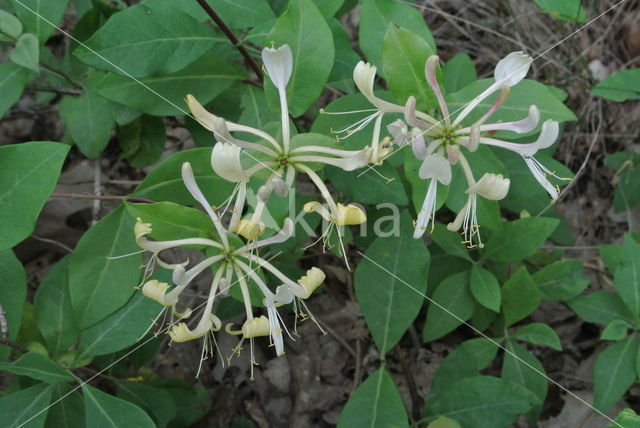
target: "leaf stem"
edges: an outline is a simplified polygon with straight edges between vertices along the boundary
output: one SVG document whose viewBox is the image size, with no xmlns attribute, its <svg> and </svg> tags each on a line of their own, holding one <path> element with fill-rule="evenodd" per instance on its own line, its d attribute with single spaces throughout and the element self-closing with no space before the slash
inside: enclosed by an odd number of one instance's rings
<svg viewBox="0 0 640 428">
<path fill-rule="evenodd" d="M 238 50 L 245 59 L 250 67 L 256 74 L 259 80 L 263 81 L 263 74 L 261 69 L 246 49 L 237 38 L 226 24 L 206 1 L 207 0 L 196 0 L 203 9 L 211 18 L 220 29 L 231 42 L 234 47 Z"/>
<path fill-rule="evenodd" d="M 55 192 L 51 194 L 51 198 L 74 198 L 83 199 L 106 200 L 115 200 L 135 202 L 142 203 L 156 203 L 156 201 L 150 200 L 148 199 L 130 196 L 101 195 L 95 195 L 79 193 Z"/>
</svg>

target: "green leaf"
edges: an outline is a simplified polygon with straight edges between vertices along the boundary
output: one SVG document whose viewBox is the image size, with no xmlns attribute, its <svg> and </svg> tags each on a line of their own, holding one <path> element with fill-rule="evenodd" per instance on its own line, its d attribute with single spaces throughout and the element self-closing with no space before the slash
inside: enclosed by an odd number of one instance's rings
<svg viewBox="0 0 640 428">
<path fill-rule="evenodd" d="M 35 295 L 35 302 L 37 325 L 48 346 L 50 353 L 56 355 L 68 349 L 76 340 L 80 333 L 77 325 L 73 317 L 73 312 L 68 282 L 68 265 L 69 257 L 65 257 L 53 266 L 42 280 Z"/>
<path fill-rule="evenodd" d="M 157 6 L 152 8 L 144 4 L 132 6 L 112 15 L 105 24 L 96 31 L 85 43 L 86 47 L 80 46 L 74 51 L 74 55 L 87 64 L 96 68 L 115 72 L 124 76 L 143 77 L 153 75 L 160 76 L 177 72 L 192 63 L 221 40 L 214 32 L 190 16 L 175 8 Z"/>
<path fill-rule="evenodd" d="M 180 115 L 188 113 L 184 100 L 185 95 L 191 93 L 204 105 L 212 100 L 236 81 L 246 77 L 246 72 L 236 65 L 228 63 L 213 53 L 207 53 L 185 68 L 173 74 L 147 77 L 136 80 L 110 73 L 107 73 L 95 83 L 100 95 L 110 100 L 151 115 L 159 116 Z"/>
<path fill-rule="evenodd" d="M 387 162 L 376 168 L 375 172 L 370 171 L 365 173 L 358 177 L 358 172 L 348 172 L 336 167 L 326 167 L 325 171 L 332 184 L 339 190 L 343 192 L 352 199 L 364 204 L 393 204 L 403 206 L 407 205 L 409 201 L 399 175 L 397 171 Z M 384 178 L 381 177 L 377 174 L 381 174 Z"/>
<path fill-rule="evenodd" d="M 221 18 L 230 28 L 241 29 L 253 27 L 265 21 L 275 18 L 273 10 L 269 4 L 268 0 L 206 0 Z M 177 2 L 174 0 L 147 0 L 146 4 L 153 8 L 159 5 L 172 7 L 190 15 L 200 22 L 207 22 L 211 20 L 209 16 L 199 4 L 195 2 Z"/>
<path fill-rule="evenodd" d="M 600 290 L 587 295 L 581 295 L 567 302 L 571 309 L 584 321 L 606 325 L 617 319 L 621 319 L 633 324 L 635 319 L 620 297 L 617 293 L 612 293 Z"/>
<path fill-rule="evenodd" d="M 69 147 L 63 144 L 50 142 L 30 142 L 12 145 L 5 145 L 0 147 L 0 182 L 2 186 L 0 193 L 0 249 L 11 248 L 31 234 L 38 216 L 50 194 L 54 189 Z"/>
<path fill-rule="evenodd" d="M 511 334 L 511 337 L 538 345 L 550 347 L 561 352 L 562 348 L 559 338 L 554 330 L 548 325 L 541 323 L 532 323 L 522 327 L 515 332 Z"/>
<path fill-rule="evenodd" d="M 411 5 L 391 0 L 363 0 L 360 12 L 359 43 L 369 62 L 378 67 L 379 73 L 383 71 L 383 41 L 390 23 L 403 27 L 417 34 L 426 41 L 433 51 L 435 51 L 435 42 L 422 14 Z"/>
<path fill-rule="evenodd" d="M 501 293 L 500 286 L 496 278 L 488 270 L 484 269 L 478 265 L 473 265 L 470 277 L 470 290 L 476 300 L 485 307 L 499 313 L 501 304 Z"/>
<path fill-rule="evenodd" d="M 74 376 L 47 357 L 39 353 L 34 352 L 30 352 L 25 354 L 17 360 L 11 363 L 0 363 L 0 370 L 7 371 L 18 375 L 27 376 L 47 383 L 68 382 L 76 380 Z"/>
<path fill-rule="evenodd" d="M 65 96 L 59 106 L 59 112 L 69 134 L 82 153 L 90 159 L 98 159 L 109 141 L 114 123 L 111 111 L 110 102 L 104 98 L 95 90 L 89 89 L 79 96 Z"/>
<path fill-rule="evenodd" d="M 120 308 L 128 301 L 139 281 L 143 256 L 137 253 L 139 249 L 135 242 L 133 231 L 134 222 L 126 213 L 123 207 L 119 207 L 101 220 L 83 235 L 69 261 L 69 286 L 74 311 L 79 327 L 83 330 L 99 322 Z"/>
<path fill-rule="evenodd" d="M 145 297 L 140 293 L 135 293 L 124 306 L 100 322 L 82 332 L 79 343 L 77 361 L 94 356 L 102 355 L 121 350 L 137 342 L 149 328 L 163 308 L 156 302 Z"/>
<path fill-rule="evenodd" d="M 640 68 L 619 71 L 609 76 L 598 83 L 592 90 L 592 95 L 601 97 L 615 101 L 620 102 L 640 99 Z"/>
<path fill-rule="evenodd" d="M 546 266 L 533 274 L 532 277 L 541 292 L 543 299 L 548 300 L 564 301 L 572 299 L 581 293 L 588 285 L 589 281 L 583 274 L 583 263 L 579 260 L 572 259 L 568 260 L 562 260 Z"/>
<path fill-rule="evenodd" d="M 528 272 L 524 266 L 519 269 L 503 284 L 502 291 L 502 313 L 504 317 L 506 325 L 508 326 L 527 317 L 537 308 L 541 301 L 540 292 Z"/>
<path fill-rule="evenodd" d="M 432 379 L 431 387 L 427 396 L 427 407 L 432 403 L 436 401 L 439 396 L 447 391 L 454 384 L 463 379 L 474 377 L 479 375 L 480 370 L 485 369 L 495 358 L 499 349 L 498 344 L 488 339 L 482 338 L 475 338 L 464 342 L 452 350 L 440 364 Z"/>
<path fill-rule="evenodd" d="M 443 68 L 443 80 L 444 88 L 447 93 L 452 93 L 457 91 L 474 82 L 477 78 L 477 73 L 472 60 L 466 53 L 458 53 L 446 62 Z"/>
<path fill-rule="evenodd" d="M 3 427 L 12 428 L 17 428 L 27 426 L 30 428 L 43 428 L 49 407 L 54 386 L 43 383 L 41 383 L 0 398 L 0 411 Z"/>
<path fill-rule="evenodd" d="M 0 98 L 0 119 L 4 114 L 16 101 L 18 101 L 26 84 L 37 77 L 37 74 L 10 61 L 7 61 L 0 65 L 0 93 L 3 95 Z"/>
<path fill-rule="evenodd" d="M 452 331 L 470 318 L 473 312 L 475 303 L 472 295 L 469 289 L 469 274 L 466 270 L 452 275 L 443 280 L 437 287 L 432 296 L 432 301 L 428 307 L 425 325 L 423 330 L 422 339 L 426 342 L 432 341 L 442 337 Z"/>
<path fill-rule="evenodd" d="M 586 13 L 581 4 L 581 0 L 565 0 L 561 1 L 553 0 L 534 0 L 538 6 L 552 17 L 561 20 L 582 23 L 586 21 Z"/>
<path fill-rule="evenodd" d="M 46 0 L 10 0 L 14 10 L 27 31 L 36 35 L 41 44 L 44 44 L 54 31 L 56 26 L 60 25 L 69 0 L 58 0 L 56 1 Z"/>
<path fill-rule="evenodd" d="M 417 34 L 409 30 L 390 25 L 383 41 L 383 54 L 384 74 L 390 90 L 399 104 L 404 105 L 409 96 L 415 96 L 418 110 L 428 110 L 436 105 L 435 96 L 426 81 L 424 70 L 427 58 L 435 54 L 433 49 Z"/>
<path fill-rule="evenodd" d="M 22 32 L 23 28 L 22 24 L 18 18 L 12 14 L 0 9 L 0 33 L 3 33 L 14 39 L 18 38 Z"/>
<path fill-rule="evenodd" d="M 118 398 L 85 384 L 82 386 L 86 415 L 86 426 L 89 428 L 120 428 L 125 427 L 148 428 L 155 428 L 155 425 L 146 412 L 129 402 Z"/>
<path fill-rule="evenodd" d="M 14 254 L 12 250 L 0 251 L 0 302 L 8 329 L 8 340 L 15 340 L 19 333 L 22 320 L 22 314 L 27 294 L 27 286 L 26 273 L 21 263 Z M 8 354 L 0 353 L 0 360 L 5 359 Z"/>
<path fill-rule="evenodd" d="M 356 390 L 347 402 L 341 414 L 337 424 L 337 428 L 364 427 L 374 428 L 403 427 L 408 427 L 408 419 L 402 399 L 391 377 L 384 366 L 370 375 Z"/>
<path fill-rule="evenodd" d="M 479 376 L 464 379 L 454 384 L 437 399 L 429 409 L 429 415 L 437 415 L 451 417 L 460 423 L 463 427 L 484 428 L 501 428 L 509 426 L 514 422 L 518 415 L 528 412 L 534 404 L 538 403 L 537 397 L 525 388 L 513 382 L 489 376 Z"/>
<path fill-rule="evenodd" d="M 214 205 L 221 205 L 234 189 L 234 184 L 220 178 L 213 172 L 210 161 L 211 155 L 211 148 L 201 148 L 178 152 L 163 161 L 154 168 L 134 191 L 133 196 L 151 199 L 157 201 L 166 200 L 181 204 L 197 204 L 186 188 L 181 176 L 181 167 L 184 162 L 190 162 L 197 182 L 209 202 Z"/>
<path fill-rule="evenodd" d="M 136 382 L 126 381 L 116 381 L 117 395 L 122 398 L 138 406 L 146 411 L 154 420 L 158 428 L 164 428 L 176 415 L 176 405 L 170 393 L 164 389 Z"/>
<path fill-rule="evenodd" d="M 241 101 L 242 112 L 238 122 L 246 126 L 250 126 L 259 129 L 263 129 L 267 123 L 274 122 L 280 120 L 280 115 L 270 112 L 264 92 L 252 86 L 247 85 Z M 211 138 L 213 144 L 213 135 Z"/>
<path fill-rule="evenodd" d="M 415 319 L 423 303 L 423 297 L 419 294 L 425 294 L 427 287 L 425 277 L 430 261 L 430 255 L 423 241 L 413 239 L 411 221 L 407 212 L 400 214 L 400 232 L 397 236 L 379 237 L 370 245 L 355 272 L 355 292 L 362 311 L 379 351 L 383 355 L 397 343 Z"/>
<path fill-rule="evenodd" d="M 623 212 L 628 210 L 640 203 L 640 155 L 635 153 L 625 151 L 612 154 L 605 158 L 605 165 L 616 173 L 616 183 L 614 193 L 614 213 Z"/>
<path fill-rule="evenodd" d="M 546 397 L 548 387 L 546 373 L 544 368 L 538 359 L 523 347 L 511 340 L 507 340 L 505 344 L 505 349 L 510 352 L 505 352 L 504 359 L 502 367 L 501 378 L 507 380 L 514 382 L 524 387 L 535 394 L 540 401 L 534 404 L 528 414 L 529 418 L 533 421 L 537 420 L 543 403 Z"/>
<path fill-rule="evenodd" d="M 433 230 L 429 232 L 433 241 L 449 255 L 455 256 L 465 260 L 471 262 L 472 260 L 469 254 L 469 250 L 461 241 L 460 233 L 449 231 L 444 224 L 436 223 Z"/>
<path fill-rule="evenodd" d="M 333 67 L 335 53 L 334 49 L 332 33 L 326 21 L 314 3 L 309 0 L 290 0 L 288 10 L 279 17 L 271 32 L 265 39 L 265 45 L 273 45 L 277 47 L 288 43 L 293 53 L 293 71 L 287 87 L 287 96 L 289 112 L 293 117 L 298 117 L 308 110 L 315 102 L 322 92 Z M 265 78 L 266 89 L 268 96 L 277 99 L 275 87 L 268 78 Z"/>
<path fill-rule="evenodd" d="M 150 165 L 158 161 L 164 151 L 166 136 L 164 124 L 161 118 L 145 115 L 117 129 L 117 135 L 120 146 L 123 151 L 122 157 L 126 158 L 131 166 L 136 167 L 142 167 Z"/>
<path fill-rule="evenodd" d="M 68 384 L 58 384 L 53 385 L 53 396 L 51 402 L 57 403 L 49 408 L 45 426 L 45 428 L 85 428 L 85 422 L 84 405 L 82 395 L 77 391 L 72 391 L 72 387 Z"/>
<path fill-rule="evenodd" d="M 618 414 L 615 420 L 616 424 L 609 425 L 604 428 L 618 428 L 622 427 L 627 428 L 640 428 L 640 418 L 631 408 L 626 408 Z"/>
<path fill-rule="evenodd" d="M 503 224 L 503 229 L 493 233 L 485 246 L 483 256 L 489 259 L 504 262 L 517 262 L 523 260 L 532 254 L 551 234 L 557 226 L 559 222 L 555 219 L 544 217 L 528 217 Z"/>
<path fill-rule="evenodd" d="M 360 58 L 357 53 L 353 50 L 349 36 L 340 22 L 336 19 L 328 19 L 327 22 L 332 32 L 335 48 L 335 61 L 329 77 L 329 82 L 334 82 L 340 80 L 348 80 L 350 85 L 352 82 L 353 71 Z M 323 0 L 318 3 L 318 7 L 322 9 L 322 5 L 328 3 Z"/>
<path fill-rule="evenodd" d="M 629 323 L 623 320 L 616 319 L 610 322 L 605 328 L 602 332 L 600 338 L 603 340 L 611 340 L 618 341 L 624 339 L 628 333 L 628 329 L 632 327 Z"/>
<path fill-rule="evenodd" d="M 616 288 L 622 300 L 636 318 L 640 318 L 640 244 L 635 243 L 632 239 L 625 239 L 620 256 L 620 262 L 614 274 L 614 280 Z"/>
<path fill-rule="evenodd" d="M 627 340 L 615 343 L 607 348 L 599 354 L 595 362 L 594 375 L 594 406 L 600 411 L 605 412 L 624 395 L 627 390 L 634 384 L 637 378 L 636 369 L 636 358 L 638 353 L 639 343 L 631 335 Z"/>
<path fill-rule="evenodd" d="M 540 113 L 540 124 L 549 119 L 561 122 L 577 120 L 576 116 L 560 101 L 549 90 L 545 85 L 536 81 L 526 79 L 510 88 L 509 96 L 496 112 L 491 117 L 491 122 L 520 120 L 527 117 L 530 105 L 536 105 Z M 492 84 L 495 79 L 481 79 L 470 84 L 457 92 L 447 96 L 447 101 L 450 111 L 455 111 L 462 108 L 468 102 Z M 485 99 L 463 120 L 462 124 L 471 124 L 478 120 L 493 104 L 498 95 L 497 93 Z M 509 131 L 501 131 L 496 138 L 504 135 L 514 137 L 516 133 Z"/>
<path fill-rule="evenodd" d="M 427 428 L 461 428 L 460 424 L 454 420 L 444 416 L 440 416 L 428 425 Z"/>
<path fill-rule="evenodd" d="M 39 72 L 39 43 L 37 37 L 30 33 L 25 33 L 20 36 L 16 43 L 15 47 L 10 56 L 11 61 L 19 65 L 35 72 Z"/>
<path fill-rule="evenodd" d="M 153 239 L 161 241 L 166 240 L 172 240 L 197 237 L 208 238 L 214 236 L 214 229 L 213 224 L 209 216 L 202 211 L 192 208 L 170 202 L 161 202 L 152 204 L 134 204 L 128 203 L 125 205 L 128 213 L 132 218 L 140 218 L 143 222 L 152 224 L 152 231 L 150 235 Z"/>
<path fill-rule="evenodd" d="M 175 419 L 171 421 L 171 428 L 186 428 L 191 426 L 208 412 L 211 406 L 212 400 L 207 390 L 200 386 L 195 386 L 179 379 L 165 379 L 157 381 L 156 386 L 160 387 L 168 391 L 172 395 L 177 407 L 177 415 Z"/>
</svg>

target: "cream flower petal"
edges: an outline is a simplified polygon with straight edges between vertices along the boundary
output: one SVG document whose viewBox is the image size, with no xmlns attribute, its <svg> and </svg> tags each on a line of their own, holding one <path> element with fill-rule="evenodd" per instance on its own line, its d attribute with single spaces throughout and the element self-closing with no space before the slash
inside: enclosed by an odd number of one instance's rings
<svg viewBox="0 0 640 428">
<path fill-rule="evenodd" d="M 293 58 L 291 48 L 285 44 L 276 49 L 272 48 L 264 48 L 262 51 L 262 58 L 268 75 L 278 90 L 285 90 L 285 89 L 292 74 L 293 66 Z"/>
<path fill-rule="evenodd" d="M 502 177 L 502 174 L 485 173 L 480 180 L 468 189 L 465 193 L 475 193 L 489 200 L 502 200 L 507 195 L 510 185 L 510 179 Z"/>
<path fill-rule="evenodd" d="M 496 83 L 499 87 L 510 87 L 515 85 L 521 81 L 527 74 L 533 60 L 532 57 L 519 50 L 518 52 L 512 52 L 499 61 L 495 68 L 494 75 Z"/>
</svg>

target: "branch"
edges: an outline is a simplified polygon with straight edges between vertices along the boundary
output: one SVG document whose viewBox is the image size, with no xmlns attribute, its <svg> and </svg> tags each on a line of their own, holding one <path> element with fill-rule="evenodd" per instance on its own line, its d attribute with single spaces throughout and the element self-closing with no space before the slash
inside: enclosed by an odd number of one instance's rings
<svg viewBox="0 0 640 428">
<path fill-rule="evenodd" d="M 196 0 L 198 3 L 211 18 L 220 29 L 231 42 L 234 47 L 238 50 L 248 63 L 251 68 L 256 74 L 259 80 L 263 81 L 263 74 L 261 69 L 249 53 L 236 37 L 231 30 L 217 14 L 209 4 L 204 0 Z"/>
</svg>

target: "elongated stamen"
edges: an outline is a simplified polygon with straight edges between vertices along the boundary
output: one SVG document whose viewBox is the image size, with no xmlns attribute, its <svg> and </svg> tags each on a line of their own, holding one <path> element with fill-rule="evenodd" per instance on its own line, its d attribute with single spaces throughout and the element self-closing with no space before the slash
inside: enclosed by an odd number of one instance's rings
<svg viewBox="0 0 640 428">
<path fill-rule="evenodd" d="M 256 263 L 261 267 L 268 270 L 281 281 L 290 288 L 293 293 L 297 296 L 303 295 L 307 292 L 303 287 L 290 279 L 270 263 L 262 258 L 258 256 L 251 254 L 244 254 L 243 256 L 247 259 Z M 238 261 L 239 264 L 243 262 Z"/>
<path fill-rule="evenodd" d="M 174 277 L 174 281 L 177 285 L 170 292 L 166 294 L 165 299 L 166 303 L 170 305 L 175 305 L 177 302 L 179 297 L 182 292 L 191 282 L 197 276 L 206 269 L 223 259 L 225 255 L 217 255 L 203 260 L 187 271 Z"/>
<path fill-rule="evenodd" d="M 359 120 L 353 124 L 350 125 L 340 130 L 332 130 L 332 133 L 337 135 L 339 140 L 344 140 L 363 129 L 372 121 L 383 113 L 377 110 L 376 112 Z M 340 136 L 340 134 L 347 134 L 344 136 Z"/>
<path fill-rule="evenodd" d="M 242 215 L 246 197 L 246 181 L 241 181 L 239 184 L 239 188 L 231 218 L 229 224 L 229 230 L 233 231 L 236 230 L 237 224 Z"/>
<path fill-rule="evenodd" d="M 190 193 L 203 207 L 212 220 L 225 249 L 229 250 L 229 245 L 225 230 L 219 217 L 211 208 L 211 206 L 196 183 L 193 171 L 189 162 L 185 162 L 182 166 L 182 177 L 186 187 Z"/>
<path fill-rule="evenodd" d="M 437 180 L 433 177 L 429 184 L 425 198 L 421 209 L 418 215 L 415 226 L 413 237 L 416 239 L 422 237 L 426 230 L 430 221 L 432 222 L 432 230 L 433 228 L 433 222 L 435 217 L 437 192 Z"/>
<path fill-rule="evenodd" d="M 327 111 L 324 109 L 320 109 L 319 112 L 320 114 L 333 115 L 345 115 L 363 113 L 367 113 L 376 112 L 379 110 L 374 108 L 375 109 L 365 109 L 357 110 L 342 112 L 333 112 Z"/>
<path fill-rule="evenodd" d="M 494 83 L 471 100 L 456 117 L 452 124 L 453 127 L 457 127 L 478 105 L 493 93 L 501 88 L 499 84 Z"/>
</svg>

